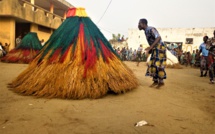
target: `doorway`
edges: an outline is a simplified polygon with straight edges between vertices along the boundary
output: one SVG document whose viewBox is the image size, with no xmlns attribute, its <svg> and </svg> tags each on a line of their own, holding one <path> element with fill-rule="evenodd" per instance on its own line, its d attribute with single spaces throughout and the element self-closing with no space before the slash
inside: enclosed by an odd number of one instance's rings
<svg viewBox="0 0 215 134">
<path fill-rule="evenodd" d="M 16 38 L 21 35 L 21 38 L 23 38 L 26 34 L 30 32 L 30 23 L 26 23 L 16 22 L 15 27 L 15 38 Z M 16 48 L 16 45 L 15 46 Z"/>
</svg>

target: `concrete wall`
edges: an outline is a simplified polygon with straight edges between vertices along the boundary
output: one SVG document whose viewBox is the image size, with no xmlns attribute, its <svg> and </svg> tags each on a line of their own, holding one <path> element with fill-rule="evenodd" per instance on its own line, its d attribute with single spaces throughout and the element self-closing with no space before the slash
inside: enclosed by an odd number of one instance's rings
<svg viewBox="0 0 215 134">
<path fill-rule="evenodd" d="M 51 28 L 56 29 L 59 27 L 64 20 L 63 18 L 57 15 L 53 14 L 48 11 L 43 10 L 43 9 L 32 5 L 28 3 L 23 3 L 18 0 L 3 0 L 1 1 L 0 2 L 0 16 L 10 16 L 25 20 L 26 21 L 41 25 Z"/>
<path fill-rule="evenodd" d="M 144 48 L 148 47 L 148 45 L 147 41 L 145 37 L 144 31 L 140 31 L 137 29 L 129 29 L 128 32 L 128 42 L 127 40 L 129 48 L 132 48 L 134 51 L 134 49 L 138 50 L 137 49 L 140 45 L 141 44 L 143 45 L 143 49 Z"/>
<path fill-rule="evenodd" d="M 211 27 L 213 28 L 157 28 L 161 36 L 163 41 L 176 42 L 183 42 L 183 47 L 181 48 L 185 51 L 191 51 L 195 49 L 198 49 L 200 44 L 203 42 L 203 36 L 207 35 L 207 36 L 211 37 L 213 36 L 213 32 L 215 29 L 215 27 Z M 148 44 L 145 36 L 144 31 L 140 31 L 137 29 L 129 29 L 128 34 L 128 46 L 134 48 L 132 49 L 137 49 L 141 43 L 142 45 L 143 43 L 144 48 L 148 46 Z M 186 44 L 186 38 L 193 38 L 193 44 Z"/>
<path fill-rule="evenodd" d="M 45 43 L 49 38 L 50 36 L 53 32 L 51 29 L 51 33 L 43 32 L 38 30 L 38 25 L 36 24 L 31 24 L 30 31 L 32 32 L 36 32 L 38 36 L 39 40 L 40 40 L 44 39 Z"/>
<path fill-rule="evenodd" d="M 16 22 L 22 22 L 29 23 L 31 24 L 30 29 L 31 32 L 36 32 L 38 35 L 39 40 L 44 39 L 46 43 L 49 38 L 52 33 L 53 33 L 53 29 L 57 29 L 63 22 L 65 20 L 61 17 L 57 15 L 50 13 L 50 12 L 36 6 L 34 6 L 28 3 L 26 3 L 20 0 L 0 0 L 0 40 L 3 44 L 8 43 L 10 43 L 9 51 L 15 47 L 15 30 Z M 51 29 L 51 33 L 43 32 L 38 30 L 38 25 L 44 26 Z"/>
<path fill-rule="evenodd" d="M 14 48 L 15 46 L 15 20 L 12 18 L 0 18 L 0 42 L 2 42 L 4 46 L 5 43 L 10 43 L 10 48 Z"/>
</svg>

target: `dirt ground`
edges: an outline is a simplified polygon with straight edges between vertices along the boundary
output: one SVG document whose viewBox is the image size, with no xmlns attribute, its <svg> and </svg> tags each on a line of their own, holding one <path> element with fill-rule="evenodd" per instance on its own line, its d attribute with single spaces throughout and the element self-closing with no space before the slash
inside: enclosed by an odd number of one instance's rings
<svg viewBox="0 0 215 134">
<path fill-rule="evenodd" d="M 30 96 L 22 96 L 11 91 L 7 87 L 7 83 L 11 82 L 15 77 L 25 69 L 29 65 L 21 64 L 12 64 L 0 63 L 0 134 L 215 134 L 215 84 L 213 85 L 209 84 L 209 77 L 200 78 L 198 69 L 187 67 L 182 68 L 184 69 L 166 69 L 168 77 L 164 86 L 160 88 L 150 87 L 152 83 L 150 78 L 144 76 L 146 68 L 145 63 L 141 63 L 138 68 L 134 62 L 125 62 L 133 71 L 139 80 L 140 86 L 136 89 L 128 93 L 119 95 L 109 94 L 103 98 L 94 100 L 90 99 L 78 100 L 71 100 L 53 99 L 37 98 Z M 150 123 L 147 126 L 135 127 L 134 124 L 142 119 Z"/>
</svg>

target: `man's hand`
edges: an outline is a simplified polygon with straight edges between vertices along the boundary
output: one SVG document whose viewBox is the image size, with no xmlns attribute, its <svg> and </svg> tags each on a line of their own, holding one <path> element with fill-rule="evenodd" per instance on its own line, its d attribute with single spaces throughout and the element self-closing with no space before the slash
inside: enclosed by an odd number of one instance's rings
<svg viewBox="0 0 215 134">
<path fill-rule="evenodd" d="M 146 51 L 150 51 L 151 49 L 151 47 L 148 47 L 144 50 Z"/>
<path fill-rule="evenodd" d="M 145 54 L 148 55 L 150 50 L 151 50 L 151 47 L 147 47 L 145 50 Z"/>
</svg>

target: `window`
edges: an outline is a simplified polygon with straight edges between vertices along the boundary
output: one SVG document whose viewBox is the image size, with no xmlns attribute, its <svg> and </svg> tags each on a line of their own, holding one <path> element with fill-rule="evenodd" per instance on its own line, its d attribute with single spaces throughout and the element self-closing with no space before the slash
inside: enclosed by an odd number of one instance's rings
<svg viewBox="0 0 215 134">
<path fill-rule="evenodd" d="M 193 44 L 193 38 L 186 38 L 186 44 Z"/>
</svg>

